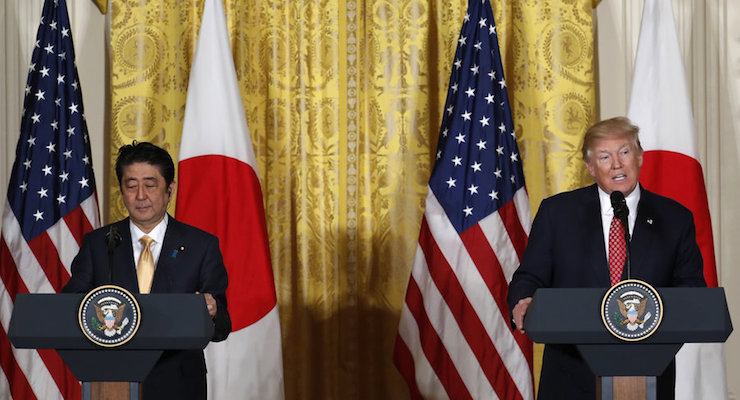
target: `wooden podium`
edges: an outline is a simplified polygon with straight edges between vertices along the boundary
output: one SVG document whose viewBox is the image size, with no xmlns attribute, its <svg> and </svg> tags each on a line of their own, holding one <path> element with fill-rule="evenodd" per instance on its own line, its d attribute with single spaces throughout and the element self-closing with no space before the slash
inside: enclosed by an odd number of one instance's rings
<svg viewBox="0 0 740 400">
<path fill-rule="evenodd" d="M 733 330 L 723 288 L 656 288 L 663 302 L 663 319 L 655 333 L 641 341 L 635 342 L 624 341 L 611 334 L 603 324 L 600 310 L 602 299 L 607 292 L 607 288 L 576 288 L 572 289 L 537 289 L 525 318 L 525 331 L 534 342 L 548 344 L 574 344 L 595 375 L 601 378 L 597 390 L 602 400 L 622 398 L 634 399 L 638 398 L 655 399 L 655 377 L 661 375 L 684 343 L 725 342 Z M 614 377 L 648 377 L 637 379 L 642 387 L 633 393 L 635 378 L 615 384 Z M 568 315 L 580 316 L 575 324 L 572 318 L 564 318 L 563 310 L 568 310 Z M 634 393 L 645 393 L 644 397 L 639 394 L 636 398 Z"/>
<path fill-rule="evenodd" d="M 120 346 L 108 348 L 98 346 L 85 337 L 78 321 L 78 310 L 85 294 L 19 294 L 16 298 L 10 324 L 8 335 L 15 348 L 56 349 L 77 379 L 83 382 L 82 399 L 91 399 L 93 390 L 99 395 L 100 388 L 93 389 L 91 382 L 124 382 L 113 386 L 115 391 L 129 389 L 127 398 L 136 399 L 140 398 L 139 382 L 144 381 L 164 350 L 204 349 L 212 337 L 214 326 L 208 313 L 203 295 L 194 294 L 156 294 L 134 295 L 140 307 L 141 317 L 138 330 L 131 340 Z"/>
</svg>

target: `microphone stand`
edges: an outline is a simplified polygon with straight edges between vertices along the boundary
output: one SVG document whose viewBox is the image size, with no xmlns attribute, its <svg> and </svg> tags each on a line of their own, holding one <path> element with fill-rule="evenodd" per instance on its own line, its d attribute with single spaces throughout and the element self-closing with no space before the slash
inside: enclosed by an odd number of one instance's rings
<svg viewBox="0 0 740 400">
<path fill-rule="evenodd" d="M 624 232 L 626 248 L 625 268 L 627 275 L 627 280 L 631 279 L 631 244 L 628 221 L 626 217 L 624 218 L 619 218 L 624 228 Z"/>
<path fill-rule="evenodd" d="M 113 226 L 111 226 L 109 231 L 106 235 L 106 239 L 108 260 L 108 278 L 109 284 L 114 284 L 113 277 L 114 263 L 114 259 L 113 255 L 114 251 L 120 244 L 122 239 L 120 234 L 117 229 Z"/>
</svg>

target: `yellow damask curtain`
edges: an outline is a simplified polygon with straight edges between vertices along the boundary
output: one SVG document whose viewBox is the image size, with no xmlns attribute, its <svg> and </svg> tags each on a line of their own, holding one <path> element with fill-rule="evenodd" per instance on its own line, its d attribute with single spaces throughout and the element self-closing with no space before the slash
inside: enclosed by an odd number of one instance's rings
<svg viewBox="0 0 740 400">
<path fill-rule="evenodd" d="M 282 327 L 286 399 L 402 399 L 409 394 L 390 358 L 414 254 L 456 41 L 467 4 L 467 0 L 224 0 L 238 78 L 261 176 Z M 512 106 L 532 203 L 537 205 L 543 196 L 583 182 L 574 158 L 583 128 L 594 119 L 591 20 L 591 0 L 494 1 Z M 113 0 L 111 4 L 111 112 L 108 162 L 115 159 L 116 148 L 135 139 L 155 142 L 167 148 L 177 161 L 190 65 L 204 0 Z M 111 222 L 125 216 L 112 167 L 106 190 L 110 206 L 105 219 Z"/>
</svg>

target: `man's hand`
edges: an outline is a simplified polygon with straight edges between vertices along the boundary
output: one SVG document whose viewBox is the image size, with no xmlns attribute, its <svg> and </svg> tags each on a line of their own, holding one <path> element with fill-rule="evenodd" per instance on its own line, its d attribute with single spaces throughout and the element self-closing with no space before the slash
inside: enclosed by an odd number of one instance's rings
<svg viewBox="0 0 740 400">
<path fill-rule="evenodd" d="M 532 297 L 528 297 L 522 299 L 517 303 L 513 309 L 513 314 L 514 322 L 520 332 L 524 334 L 524 318 L 526 314 L 528 308 L 532 300 Z"/>
<path fill-rule="evenodd" d="M 215 317 L 217 310 L 217 304 L 215 300 L 211 294 L 209 293 L 204 293 L 204 295 L 207 307 L 209 314 L 212 319 Z M 196 295 L 201 293 L 196 291 Z"/>
</svg>

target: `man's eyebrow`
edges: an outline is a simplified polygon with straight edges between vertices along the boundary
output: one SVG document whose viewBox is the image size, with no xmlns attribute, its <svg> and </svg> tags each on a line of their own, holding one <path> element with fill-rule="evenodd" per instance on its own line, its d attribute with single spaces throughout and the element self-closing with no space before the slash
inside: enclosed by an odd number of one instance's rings
<svg viewBox="0 0 740 400">
<path fill-rule="evenodd" d="M 151 176 L 150 177 L 146 177 L 142 178 L 141 179 L 145 181 L 152 181 L 156 182 L 158 178 Z M 135 177 L 129 177 L 124 180 L 127 182 L 132 181 L 136 181 L 139 179 Z"/>
</svg>

